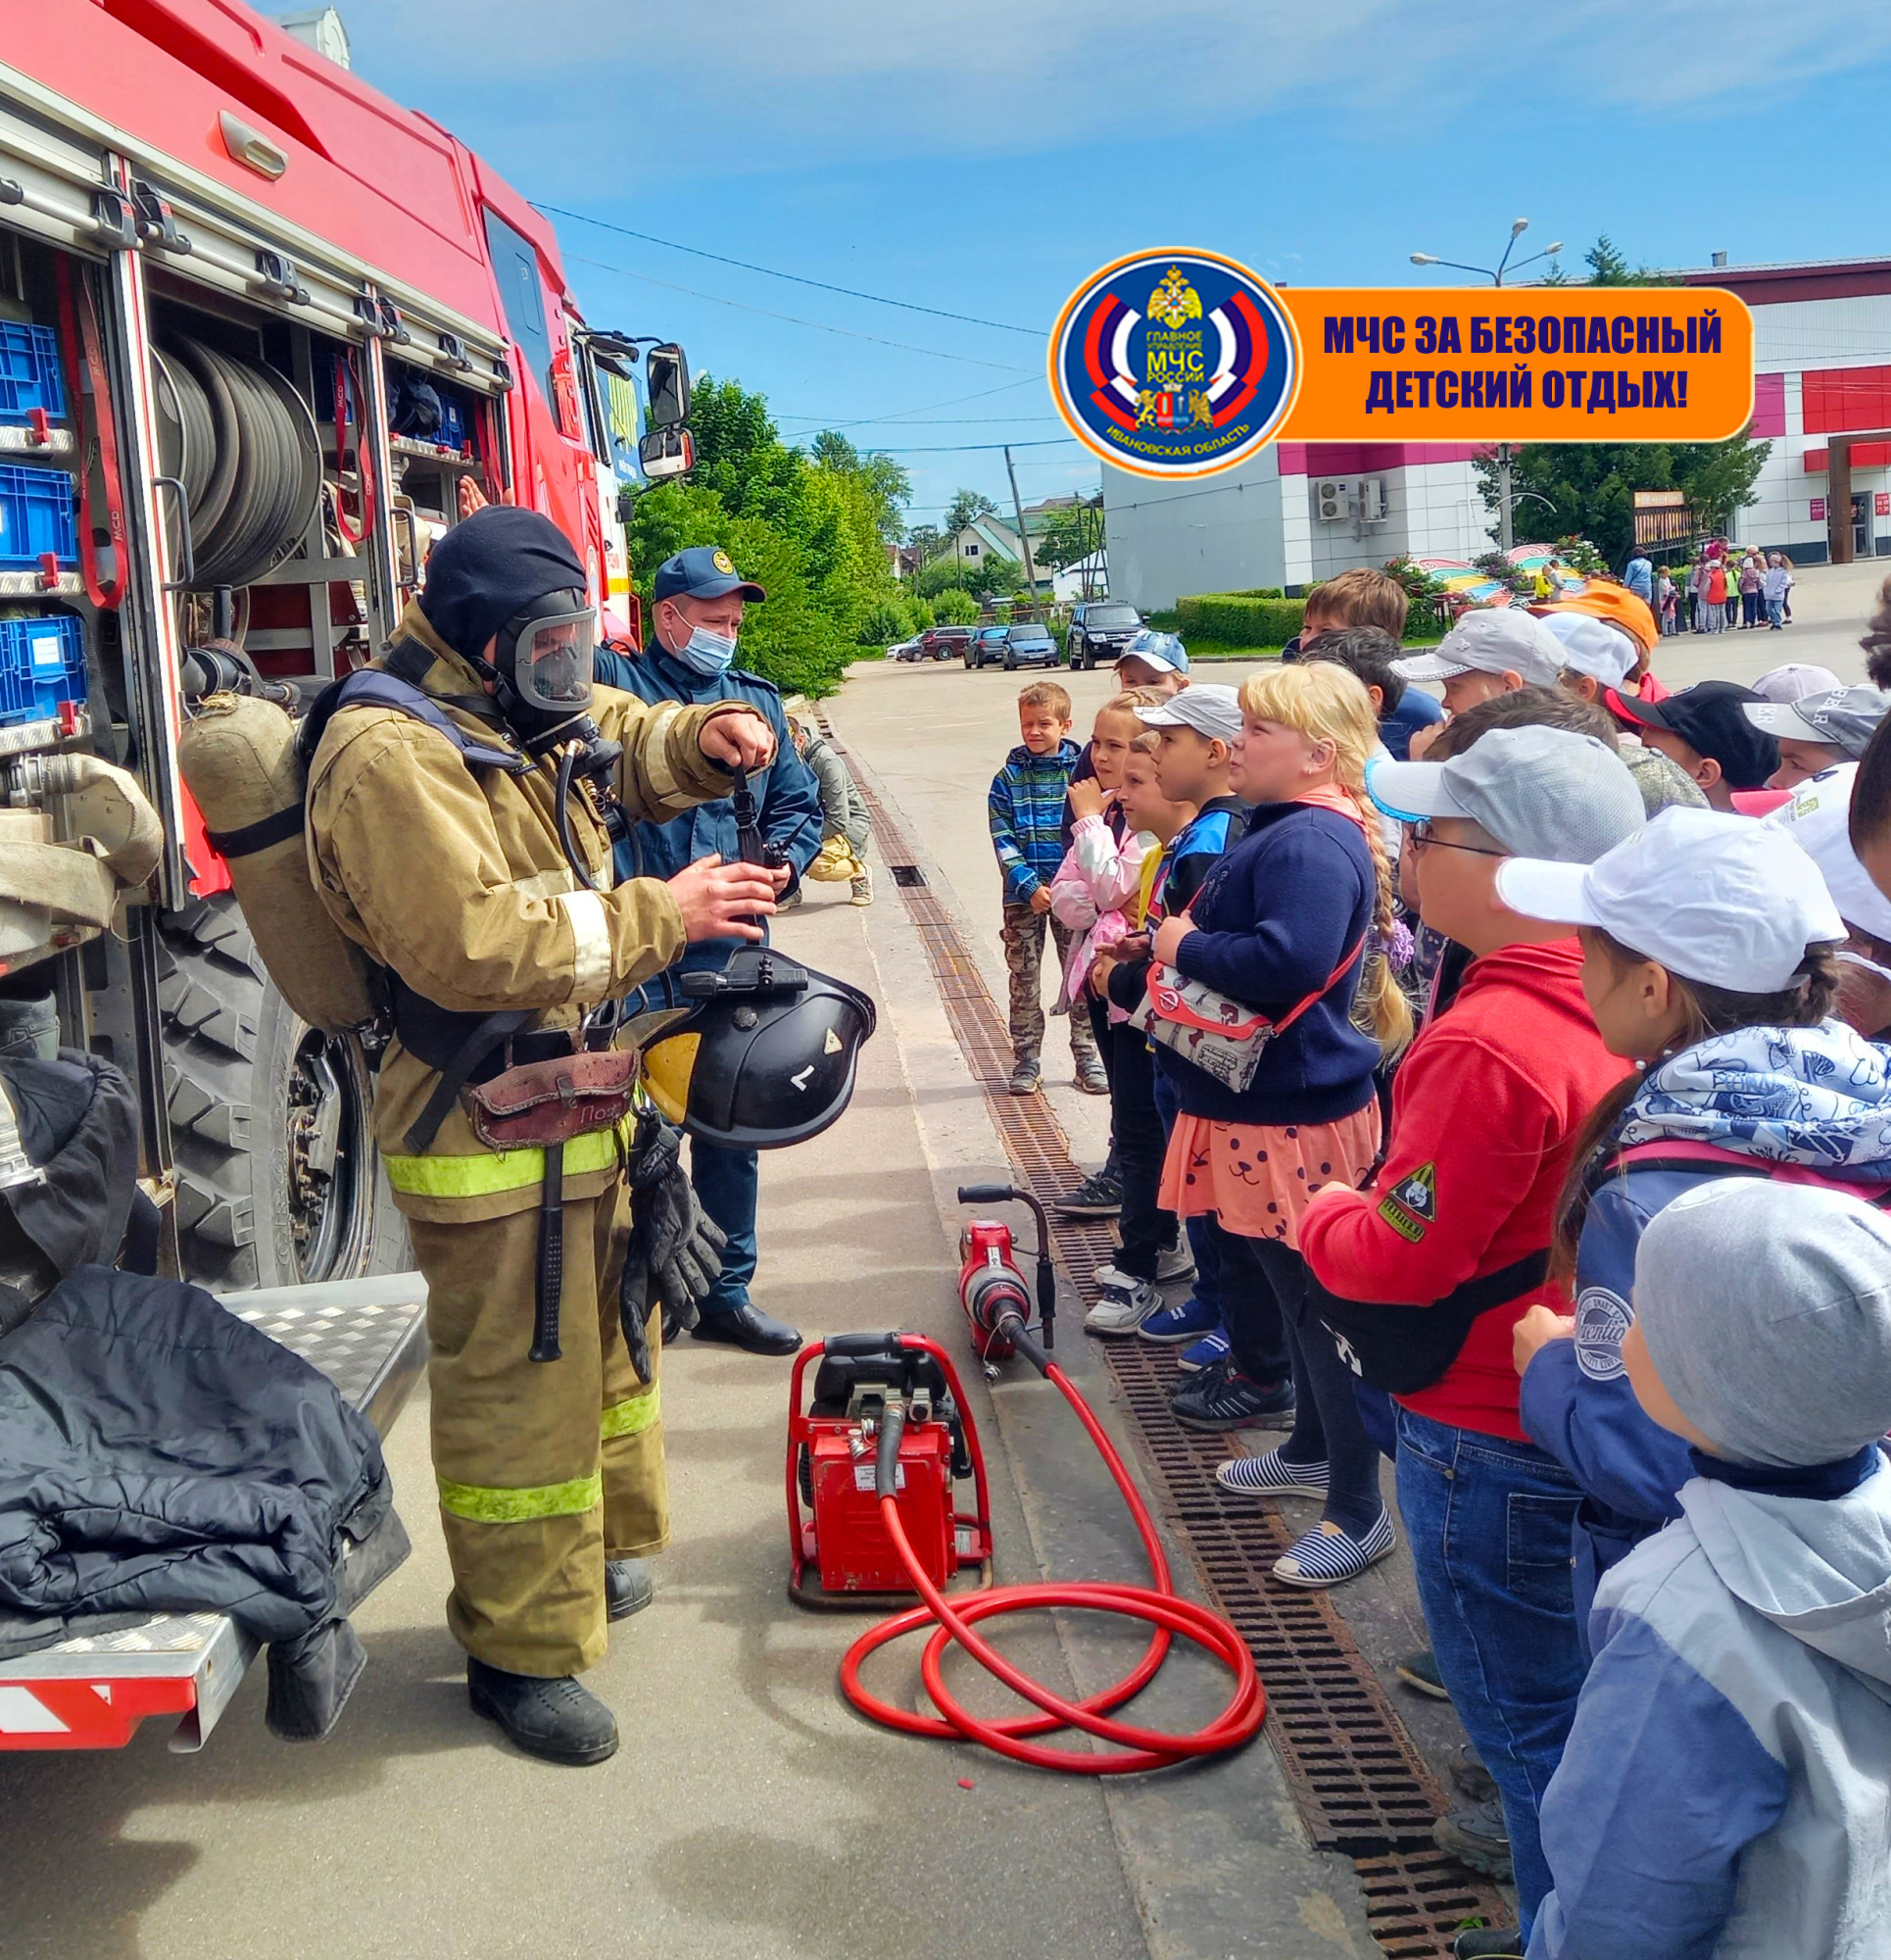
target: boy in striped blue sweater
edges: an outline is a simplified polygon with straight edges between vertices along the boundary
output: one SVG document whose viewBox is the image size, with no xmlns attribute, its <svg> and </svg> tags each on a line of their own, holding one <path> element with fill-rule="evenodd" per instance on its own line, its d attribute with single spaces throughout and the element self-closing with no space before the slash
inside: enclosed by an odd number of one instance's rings
<svg viewBox="0 0 1891 1960">
<path fill-rule="evenodd" d="M 1060 825 L 1068 781 L 1081 752 L 1070 736 L 1072 706 L 1067 690 L 1053 681 L 1026 685 L 1019 695 L 1020 740 L 993 780 L 988 800 L 990 829 L 1002 882 L 1002 939 L 1009 977 L 1009 1014 L 1015 1064 L 1008 1085 L 1011 1093 L 1024 1096 L 1041 1090 L 1044 1017 L 1042 996 L 1042 965 L 1046 929 L 1063 963 L 1073 935 L 1050 915 L 1050 883 L 1063 858 Z M 1078 1085 L 1092 1094 L 1107 1093 L 1107 1080 L 1087 1015 L 1072 1012 L 1068 1024 Z"/>
</svg>

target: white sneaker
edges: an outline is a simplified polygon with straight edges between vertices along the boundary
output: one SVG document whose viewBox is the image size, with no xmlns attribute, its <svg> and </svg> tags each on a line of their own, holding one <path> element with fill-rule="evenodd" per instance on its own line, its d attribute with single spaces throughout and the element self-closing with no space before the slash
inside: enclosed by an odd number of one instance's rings
<svg viewBox="0 0 1891 1960">
<path fill-rule="evenodd" d="M 1158 1284 L 1166 1284 L 1193 1278 L 1197 1269 L 1186 1234 L 1179 1234 L 1176 1243 L 1158 1253 L 1156 1280 Z"/>
<path fill-rule="evenodd" d="M 1101 1294 L 1086 1315 L 1085 1326 L 1088 1333 L 1108 1338 L 1134 1335 L 1150 1315 L 1165 1304 L 1156 1286 L 1107 1265 L 1097 1270 L 1096 1278 Z"/>
<path fill-rule="evenodd" d="M 873 887 L 870 871 L 863 869 L 861 873 L 850 880 L 850 893 L 849 902 L 852 906 L 862 907 L 870 906 L 873 901 Z"/>
</svg>

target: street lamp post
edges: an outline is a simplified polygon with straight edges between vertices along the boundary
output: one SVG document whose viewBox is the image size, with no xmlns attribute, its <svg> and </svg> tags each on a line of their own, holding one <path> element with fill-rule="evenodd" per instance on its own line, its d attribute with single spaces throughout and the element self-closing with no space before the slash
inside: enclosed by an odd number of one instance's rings
<svg viewBox="0 0 1891 1960">
<path fill-rule="evenodd" d="M 1530 221 L 1525 217 L 1514 220 L 1503 254 L 1495 268 L 1466 265 L 1420 252 L 1410 254 L 1411 263 L 1418 266 L 1439 266 L 1469 271 L 1490 279 L 1495 287 L 1503 287 L 1507 270 L 1511 274 L 1535 262 L 1561 253 L 1562 240 L 1511 266 L 1510 255 Z M 1499 443 L 1496 453 L 1499 483 L 1499 548 L 1507 554 L 1514 544 L 1513 527 L 1512 457 L 1509 443 Z"/>
</svg>

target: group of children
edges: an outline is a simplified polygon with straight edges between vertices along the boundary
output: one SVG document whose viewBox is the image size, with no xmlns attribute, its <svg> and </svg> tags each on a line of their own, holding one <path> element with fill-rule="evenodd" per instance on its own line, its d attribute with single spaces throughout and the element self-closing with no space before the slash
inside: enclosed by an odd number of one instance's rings
<svg viewBox="0 0 1891 1960">
<path fill-rule="evenodd" d="M 1891 1425 L 1891 695 L 1805 667 L 1666 694 L 1647 669 L 1659 627 L 1634 594 L 1600 581 L 1546 608 L 1467 613 L 1431 654 L 1399 653 L 1390 579 L 1368 571 L 1315 590 L 1295 659 L 1232 688 L 1196 682 L 1165 635 L 1139 638 L 1081 756 L 1063 689 L 1040 682 L 1021 703 L 1025 741 L 993 790 L 1008 939 L 1022 910 L 1056 934 L 1079 1071 L 1091 1057 L 1110 1094 L 1122 1244 L 1086 1320 L 1091 1333 L 1179 1347 L 1175 1416 L 1194 1428 L 1284 1432 L 1215 1472 L 1227 1491 L 1319 1506 L 1273 1571 L 1298 1588 L 1341 1584 L 1394 1550 L 1384 1454 L 1432 1646 L 1400 1672 L 1450 1696 L 1472 1740 L 1463 1781 L 1493 1793 L 1440 1823 L 1441 1844 L 1516 1882 L 1521 1926 L 1461 1935 L 1463 1956 L 1873 1955 L 1891 1952 L 1891 1471 L 1878 1445 Z M 1015 986 L 1016 1091 L 1038 1088 L 1042 1021 L 1018 1014 Z M 1424 681 L 1442 687 L 1442 717 L 1400 719 Z M 1869 664 L 1891 678 L 1891 581 Z M 1190 1298 L 1168 1307 L 1159 1286 L 1193 1265 Z"/>
<path fill-rule="evenodd" d="M 1665 565 L 1652 575 L 1652 603 L 1663 634 L 1688 630 L 1704 634 L 1729 628 L 1781 630 L 1791 621 L 1790 597 L 1794 582 L 1790 563 L 1782 552 L 1767 554 L 1752 546 L 1740 553 L 1717 539 L 1691 564 L 1672 567 Z"/>
</svg>

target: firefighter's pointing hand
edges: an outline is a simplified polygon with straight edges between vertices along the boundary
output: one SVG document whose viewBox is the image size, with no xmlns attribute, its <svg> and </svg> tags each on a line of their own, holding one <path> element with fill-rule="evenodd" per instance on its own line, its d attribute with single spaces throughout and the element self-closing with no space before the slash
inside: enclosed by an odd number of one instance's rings
<svg viewBox="0 0 1891 1960">
<path fill-rule="evenodd" d="M 739 708 L 714 715 L 703 728 L 698 742 L 705 759 L 750 772 L 764 766 L 772 760 L 776 746 L 772 729 L 761 714 L 746 708 Z"/>
</svg>

